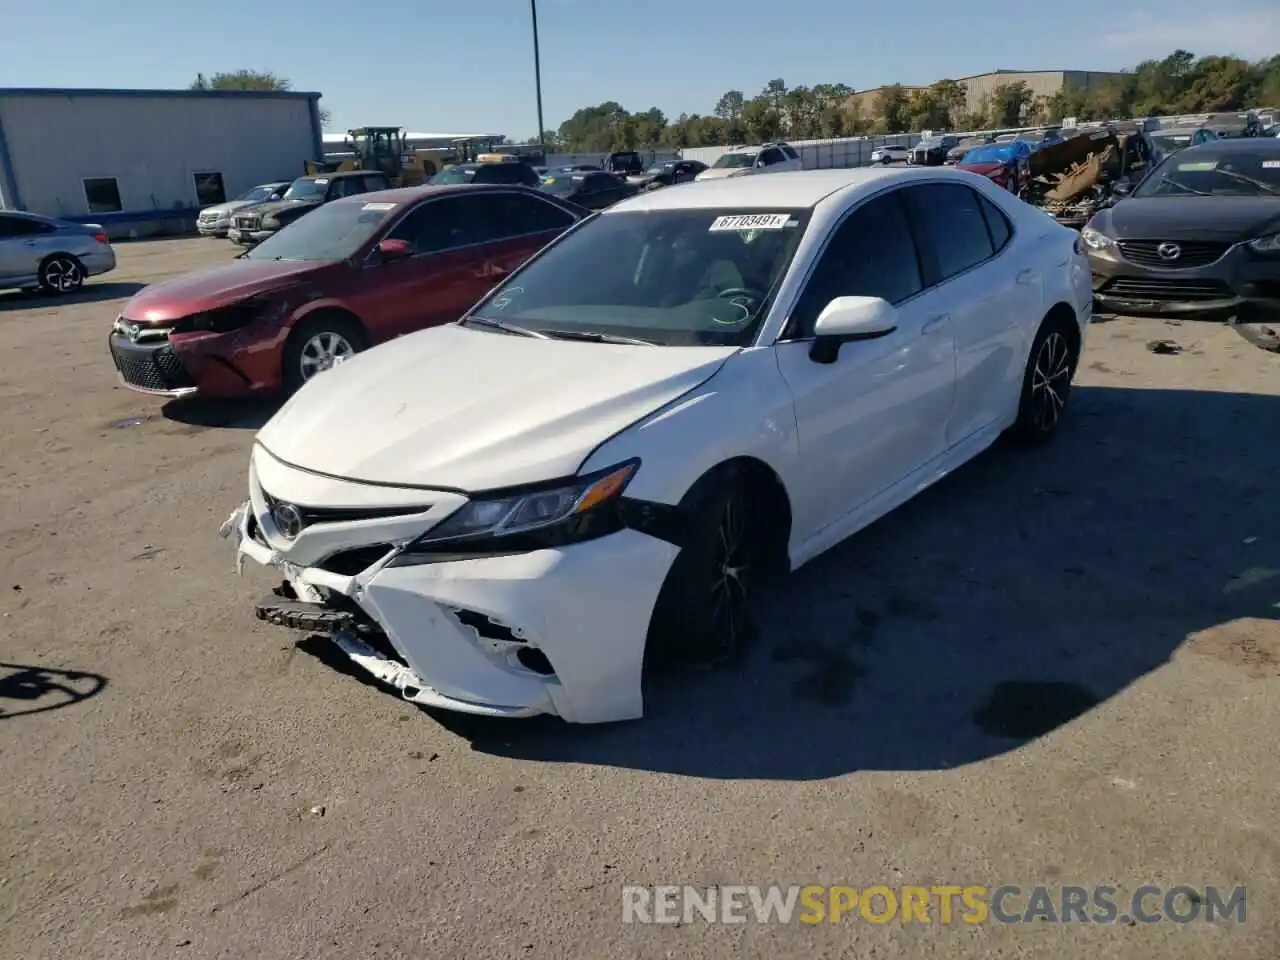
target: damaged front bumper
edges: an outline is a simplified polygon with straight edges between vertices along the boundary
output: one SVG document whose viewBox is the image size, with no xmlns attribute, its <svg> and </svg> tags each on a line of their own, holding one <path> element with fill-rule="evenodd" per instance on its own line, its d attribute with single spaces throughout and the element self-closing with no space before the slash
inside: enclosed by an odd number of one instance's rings
<svg viewBox="0 0 1280 960">
<path fill-rule="evenodd" d="M 413 703 L 477 715 L 517 718 L 549 713 L 570 722 L 607 722 L 643 716 L 641 685 L 644 646 L 653 605 L 677 548 L 631 529 L 563 548 L 515 554 L 399 564 L 396 559 L 412 539 L 403 535 L 412 515 L 317 524 L 315 532 L 327 542 L 286 541 L 276 527 L 255 473 L 251 473 L 251 498 L 233 512 L 219 532 L 236 544 L 238 571 L 247 559 L 283 573 L 287 586 L 256 605 L 261 620 L 325 635 L 354 663 Z M 385 546 L 386 554 L 355 573 L 335 572 L 325 555 L 370 550 Z"/>
</svg>

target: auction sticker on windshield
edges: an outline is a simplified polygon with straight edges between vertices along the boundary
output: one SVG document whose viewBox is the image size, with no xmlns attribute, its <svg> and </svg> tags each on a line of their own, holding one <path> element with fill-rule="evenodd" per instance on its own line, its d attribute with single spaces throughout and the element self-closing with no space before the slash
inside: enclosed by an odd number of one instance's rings
<svg viewBox="0 0 1280 960">
<path fill-rule="evenodd" d="M 709 226 L 709 232 L 724 231 L 775 230 L 798 226 L 798 221 L 792 220 L 790 214 L 782 213 L 770 213 L 766 214 L 732 215 L 719 217 Z"/>
<path fill-rule="evenodd" d="M 1280 169 L 1280 160 L 1263 160 L 1260 166 L 1264 169 Z"/>
<path fill-rule="evenodd" d="M 1215 170 L 1217 167 L 1217 161 L 1198 161 L 1177 164 L 1177 170 L 1184 172 L 1206 172 Z"/>
<path fill-rule="evenodd" d="M 392 202 L 370 202 L 364 204 L 361 209 L 363 211 L 386 211 L 394 209 L 396 204 Z"/>
</svg>

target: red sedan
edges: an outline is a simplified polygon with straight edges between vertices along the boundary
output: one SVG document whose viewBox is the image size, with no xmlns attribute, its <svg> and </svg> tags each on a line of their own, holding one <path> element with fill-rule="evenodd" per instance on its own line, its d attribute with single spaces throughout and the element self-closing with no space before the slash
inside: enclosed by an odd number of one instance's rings
<svg viewBox="0 0 1280 960">
<path fill-rule="evenodd" d="M 1010 142 L 989 144 L 978 146 L 966 153 L 957 164 L 957 169 L 965 170 L 985 176 L 1016 195 L 1022 196 L 1030 180 L 1030 165 L 1031 145 L 1025 141 L 1018 140 Z"/>
<path fill-rule="evenodd" d="M 125 306 L 109 337 L 110 351 L 122 382 L 131 389 L 163 397 L 228 397 L 296 388 L 343 358 L 396 336 L 456 320 L 497 282 L 590 211 L 541 192 L 513 186 L 464 185 L 396 189 L 363 194 L 331 202 L 307 214 L 227 265 L 145 287 Z"/>
</svg>

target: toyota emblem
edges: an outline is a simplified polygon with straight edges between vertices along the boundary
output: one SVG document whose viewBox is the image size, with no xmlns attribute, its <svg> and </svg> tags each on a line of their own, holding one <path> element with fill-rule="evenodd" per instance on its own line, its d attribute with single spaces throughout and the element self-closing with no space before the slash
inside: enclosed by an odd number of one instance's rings
<svg viewBox="0 0 1280 960">
<path fill-rule="evenodd" d="M 301 532 L 303 528 L 303 519 L 298 507 L 288 503 L 280 503 L 272 506 L 271 511 L 271 516 L 281 535 L 290 540 L 295 539 Z"/>
<path fill-rule="evenodd" d="M 1178 244 L 1170 242 L 1160 243 L 1157 249 L 1157 252 L 1161 259 L 1168 260 L 1175 260 L 1179 258 L 1181 254 L 1181 248 Z"/>
<path fill-rule="evenodd" d="M 141 327 L 135 323 L 127 323 L 124 327 L 124 331 L 130 340 L 132 342 L 136 343 L 139 339 L 141 332 Z"/>
</svg>

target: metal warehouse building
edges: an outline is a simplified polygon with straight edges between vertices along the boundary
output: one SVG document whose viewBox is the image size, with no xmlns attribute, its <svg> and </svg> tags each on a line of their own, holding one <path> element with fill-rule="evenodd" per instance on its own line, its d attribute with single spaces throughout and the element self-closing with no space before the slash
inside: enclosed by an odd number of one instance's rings
<svg viewBox="0 0 1280 960">
<path fill-rule="evenodd" d="M 113 235 L 144 234 L 192 227 L 198 208 L 234 198 L 256 184 L 300 176 L 305 160 L 324 156 L 317 93 L 297 92 L 0 88 L 0 208 L 24 210 L 105 225 Z"/>
</svg>

